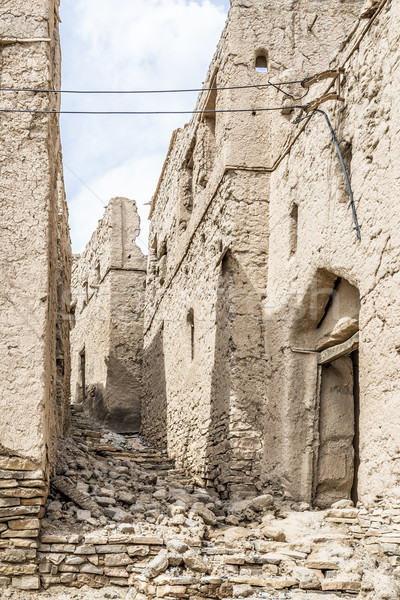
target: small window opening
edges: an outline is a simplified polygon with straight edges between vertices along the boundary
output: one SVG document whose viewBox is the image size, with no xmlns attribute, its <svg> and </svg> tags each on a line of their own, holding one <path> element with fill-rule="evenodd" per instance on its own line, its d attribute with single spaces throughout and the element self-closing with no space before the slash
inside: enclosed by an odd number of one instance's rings
<svg viewBox="0 0 400 600">
<path fill-rule="evenodd" d="M 193 209 L 193 180 L 194 158 L 194 150 L 196 143 L 196 137 L 192 142 L 188 153 L 186 159 L 186 166 L 184 186 L 184 191 L 183 204 L 186 211 L 191 212 Z"/>
<path fill-rule="evenodd" d="M 207 184 L 211 172 L 214 165 L 216 150 L 216 139 L 217 117 L 216 108 L 217 110 L 217 92 L 218 82 L 217 78 L 218 74 L 218 69 L 216 69 L 211 79 L 210 86 L 211 90 L 208 97 L 204 108 L 203 119 L 205 127 L 204 130 L 204 141 L 203 139 L 204 149 L 205 169 L 203 187 Z"/>
<path fill-rule="evenodd" d="M 159 260 L 157 273 L 159 278 L 160 285 L 164 285 L 165 280 L 167 273 L 167 241 L 165 240 L 160 244 L 159 253 L 159 257 L 158 255 Z"/>
<path fill-rule="evenodd" d="M 290 256 L 294 255 L 297 251 L 298 237 L 298 204 L 293 204 L 290 215 Z"/>
<path fill-rule="evenodd" d="M 75 303 L 71 305 L 70 312 L 70 328 L 71 330 L 75 327 L 76 323 L 76 303 Z"/>
<path fill-rule="evenodd" d="M 163 256 L 167 254 L 167 240 L 163 240 L 160 245 L 158 256 L 159 259 L 163 257 Z"/>
<path fill-rule="evenodd" d="M 88 281 L 86 280 L 83 285 L 83 307 L 84 309 L 87 305 L 89 300 L 89 292 Z"/>
<path fill-rule="evenodd" d="M 86 362 L 85 349 L 83 349 L 80 353 L 80 379 L 82 394 L 82 400 L 83 402 L 86 398 Z"/>
<path fill-rule="evenodd" d="M 195 340 L 195 332 L 194 317 L 194 313 L 193 309 L 190 309 L 187 316 L 187 322 L 190 329 L 190 344 L 191 360 L 193 361 L 194 357 L 195 347 L 194 348 Z"/>
<path fill-rule="evenodd" d="M 255 70 L 258 72 L 268 72 L 268 65 L 267 58 L 265 54 L 261 54 L 256 57 L 255 66 Z"/>
<path fill-rule="evenodd" d="M 99 284 L 101 280 L 101 273 L 100 262 L 98 262 L 96 266 L 95 273 L 95 284 Z"/>
<path fill-rule="evenodd" d="M 194 150 L 196 142 L 196 138 L 194 137 L 184 159 L 180 173 L 179 192 L 179 233 L 181 234 L 185 232 L 193 210 L 194 198 L 193 190 Z"/>
</svg>

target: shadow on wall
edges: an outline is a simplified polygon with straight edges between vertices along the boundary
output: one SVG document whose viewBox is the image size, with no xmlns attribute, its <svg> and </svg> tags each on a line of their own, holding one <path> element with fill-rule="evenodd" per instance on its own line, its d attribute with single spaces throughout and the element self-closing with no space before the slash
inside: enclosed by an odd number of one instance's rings
<svg viewBox="0 0 400 600">
<path fill-rule="evenodd" d="M 162 322 L 150 345 L 145 352 L 144 366 L 143 370 L 144 390 L 145 388 L 144 396 L 146 403 L 146 410 L 142 413 L 143 423 L 143 428 L 146 432 L 146 438 L 156 446 L 163 449 L 167 449 L 167 399 L 165 369 L 164 342 L 163 344 L 164 326 Z"/>
<path fill-rule="evenodd" d="M 78 403 L 82 403 L 85 410 L 94 417 L 97 421 L 102 422 L 108 427 L 118 433 L 132 433 L 140 431 L 141 415 L 141 406 L 142 396 L 140 379 L 132 377 L 132 370 L 124 366 L 124 361 L 112 356 L 107 362 L 107 369 L 108 373 L 106 384 L 98 383 L 85 384 L 82 375 L 84 367 L 82 357 L 80 382 L 76 384 L 76 396 Z"/>
<path fill-rule="evenodd" d="M 252 284 L 239 260 L 229 251 L 223 260 L 218 285 L 218 294 L 216 306 L 216 330 L 214 363 L 212 379 L 207 469 L 209 477 L 223 497 L 245 497 L 255 494 L 259 488 L 260 473 L 259 468 L 262 449 L 262 413 L 265 396 L 267 374 L 263 334 L 261 297 Z"/>
<path fill-rule="evenodd" d="M 105 424 L 118 433 L 126 433 L 139 432 L 141 423 L 142 384 L 141 377 L 141 368 L 142 360 L 137 357 L 130 357 L 128 353 L 124 359 L 112 355 L 107 362 L 107 377 L 106 388 L 104 392 L 104 403 L 106 411 Z M 125 357 L 124 348 L 115 349 Z M 137 371 L 136 376 L 132 373 L 132 364 L 136 367 Z"/>
<path fill-rule="evenodd" d="M 230 341 L 231 337 L 229 317 L 230 310 L 229 289 L 231 274 L 229 267 L 229 252 L 223 261 L 218 282 L 216 309 L 216 328 L 214 358 L 214 363 L 211 381 L 210 408 L 210 424 L 208 435 L 206 462 L 206 475 L 220 493 L 224 494 L 226 488 L 224 481 L 231 468 L 231 462 L 229 437 L 229 421 L 231 386 L 230 371 Z"/>
</svg>

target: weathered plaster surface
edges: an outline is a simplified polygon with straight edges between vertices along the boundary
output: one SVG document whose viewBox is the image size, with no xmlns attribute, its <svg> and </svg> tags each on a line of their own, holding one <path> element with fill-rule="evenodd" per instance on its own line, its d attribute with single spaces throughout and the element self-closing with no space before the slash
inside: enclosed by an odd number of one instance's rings
<svg viewBox="0 0 400 600">
<path fill-rule="evenodd" d="M 38 589 L 40 585 L 35 558 L 40 525 L 48 492 L 50 472 L 54 471 L 57 436 L 65 432 L 69 423 L 69 380 L 70 374 L 69 341 L 70 280 L 71 257 L 68 218 L 63 181 L 58 116 L 29 113 L 2 113 L 0 131 L 0 378 L 0 462 L 1 496 L 0 500 L 2 551 L 1 584 L 24 588 L 28 576 L 30 589 Z M 0 86 L 6 88 L 60 88 L 60 53 L 56 4 L 51 0 L 12 2 L 6 0 L 0 4 Z M 59 98 L 56 94 L 21 92 L 3 92 L 0 99 L 1 109 L 58 110 Z M 14 39 L 31 40 L 18 42 Z"/>
<path fill-rule="evenodd" d="M 66 381 L 68 377 L 68 331 L 60 323 L 67 318 L 68 303 L 57 300 L 57 279 L 66 293 L 69 287 L 69 235 L 67 227 L 67 212 L 63 190 L 58 120 L 56 116 L 2 113 L 0 139 L 1 243 L 0 248 L 1 277 L 0 346 L 1 409 L 0 440 L 8 452 L 28 457 L 41 464 L 47 455 L 51 460 L 54 456 L 57 414 L 56 403 L 56 321 L 59 333 L 58 352 L 64 356 L 64 383 L 60 395 L 60 405 L 68 396 Z M 2 87 L 58 87 L 60 79 L 60 58 L 57 20 L 54 1 L 9 2 L 1 3 L 0 39 L 47 37 L 50 42 L 0 44 L 0 81 Z M 47 94 L 3 93 L 0 100 L 1 108 L 58 109 L 58 98 Z"/>
<path fill-rule="evenodd" d="M 135 202 L 124 198 L 115 198 L 109 203 L 104 216 L 82 255 L 74 258 L 72 285 L 73 302 L 75 306 L 75 326 L 71 333 L 72 361 L 72 398 L 74 402 L 83 402 L 90 412 L 119 431 L 137 430 L 139 426 L 142 395 L 143 300 L 146 274 L 146 261 L 135 241 L 139 231 L 139 222 Z M 82 376 L 83 363 L 83 353 L 85 364 L 85 383 Z"/>
<path fill-rule="evenodd" d="M 395 91 L 398 87 L 399 5 L 389 2 L 346 65 L 346 80 L 343 89 L 345 105 L 328 104 L 326 108 L 343 149 L 351 147 L 350 173 L 361 229 L 361 242 L 357 241 L 348 204 L 348 195 L 339 163 L 325 119 L 319 114 L 314 116 L 299 140 L 271 178 L 269 280 L 264 314 L 268 324 L 269 356 L 272 367 L 271 389 L 274 397 L 279 397 L 279 422 L 284 428 L 284 445 L 272 445 L 273 433 L 269 432 L 265 452 L 265 470 L 284 477 L 293 494 L 297 488 L 305 498 L 311 494 L 311 461 L 317 441 L 313 429 L 316 380 L 315 356 L 290 352 L 292 346 L 317 347 L 315 316 L 307 314 L 310 295 L 325 295 L 329 278 L 341 276 L 359 290 L 360 366 L 360 443 L 359 494 L 389 493 L 398 481 L 398 445 L 395 440 L 399 425 L 398 342 L 399 320 L 398 289 L 399 235 L 399 213 L 393 199 L 398 196 L 399 102 Z M 299 231 L 297 251 L 290 257 L 289 214 L 293 201 L 298 204 Z M 345 316 L 358 317 L 357 310 L 341 302 L 336 313 L 336 321 Z M 276 352 L 277 347 L 285 357 L 284 362 Z M 324 273 L 317 285 L 315 276 Z M 337 61 L 346 56 L 346 48 Z M 359 32 L 366 22 L 361 20 Z"/>
<path fill-rule="evenodd" d="M 356 241 L 343 173 L 324 117 L 316 113 L 281 161 L 285 146 L 303 127 L 293 123 L 297 113 L 263 112 L 255 109 L 284 104 L 282 92 L 271 88 L 223 91 L 200 95 L 197 109 L 254 108 L 256 112 L 194 116 L 188 126 L 176 132 L 153 203 L 145 319 L 145 365 L 146 400 L 143 417 L 144 432 L 152 441 L 164 443 L 179 463 L 225 494 L 248 494 L 258 488 L 279 486 L 301 501 L 316 499 L 323 486 L 317 475 L 322 472 L 324 427 L 340 429 L 340 421 L 357 422 L 360 430 L 357 449 L 344 428 L 336 434 L 345 460 L 359 459 L 357 493 L 352 489 L 353 467 L 350 463 L 343 478 L 331 476 L 331 487 L 341 488 L 338 496 L 382 491 L 382 468 L 387 491 L 397 482 L 395 431 L 398 427 L 396 403 L 399 396 L 396 375 L 398 368 L 396 282 L 398 219 L 393 200 L 397 192 L 398 103 L 394 89 L 398 89 L 398 7 L 388 2 L 369 28 L 374 11 L 366 18 L 359 18 L 365 2 L 312 3 L 308 2 L 234 2 L 204 87 L 239 85 L 301 79 L 328 68 L 346 67 L 342 91 L 346 101 L 325 103 L 349 168 L 362 228 L 362 242 Z M 349 338 L 359 328 L 359 405 L 330 414 L 322 405 L 324 390 L 333 388 L 318 365 L 318 351 Z M 355 364 L 338 374 L 345 395 L 352 395 Z M 255 58 L 262 53 L 268 57 L 268 74 L 254 71 Z M 325 93 L 327 81 L 312 88 L 304 104 Z M 332 488 L 319 500 L 322 504 L 335 499 Z M 284 89 L 296 96 L 305 93 L 299 85 Z"/>
</svg>

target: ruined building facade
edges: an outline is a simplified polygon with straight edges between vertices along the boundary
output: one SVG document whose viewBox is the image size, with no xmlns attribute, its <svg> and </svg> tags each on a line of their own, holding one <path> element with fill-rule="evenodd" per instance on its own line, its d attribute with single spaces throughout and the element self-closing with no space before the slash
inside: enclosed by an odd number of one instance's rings
<svg viewBox="0 0 400 600">
<path fill-rule="evenodd" d="M 198 96 L 197 113 L 185 128 L 175 131 L 152 206 L 144 333 L 146 400 L 143 407 L 143 431 L 150 440 L 167 448 L 171 456 L 205 483 L 216 487 L 223 497 L 251 495 L 262 489 L 280 489 L 296 499 L 326 506 L 341 498 L 363 499 L 374 493 L 390 496 L 398 482 L 398 437 L 400 429 L 398 268 L 400 251 L 398 198 L 400 184 L 394 168 L 400 145 L 398 73 L 400 9 L 396 2 L 333 1 L 328 2 L 259 0 L 254 2 L 234 2 L 205 83 L 206 88 L 262 85 L 271 82 L 299 81 L 329 69 L 342 71 L 309 87 L 307 98 L 296 100 L 307 91 L 298 84 L 281 87 L 291 98 L 272 86 L 209 91 Z M 323 104 L 340 144 L 350 178 L 362 237 L 358 240 L 343 171 L 324 113 L 300 109 L 264 111 L 267 107 L 305 105 L 338 90 L 343 100 L 333 99 Z M 213 110 L 248 109 L 244 112 L 209 113 Z M 311 117 L 296 124 L 297 117 Z"/>
<path fill-rule="evenodd" d="M 104 215 L 82 255 L 74 257 L 72 273 L 72 290 L 73 324 L 71 338 L 72 375 L 71 380 L 73 404 L 81 403 L 94 416 L 119 432 L 139 431 L 142 396 L 143 309 L 146 274 L 146 260 L 135 241 L 140 231 L 140 222 L 135 202 L 124 198 L 114 198 L 109 202 Z"/>
<path fill-rule="evenodd" d="M 0 340 L 1 348 L 0 371 L 1 388 L 0 393 L 1 420 L 0 425 L 0 515 L 1 547 L 7 555 L 7 547 L 24 548 L 26 564 L 2 565 L 2 574 L 13 575 L 13 582 L 18 588 L 21 577 L 31 575 L 38 580 L 34 558 L 40 518 L 43 514 L 50 473 L 55 465 L 56 438 L 67 429 L 70 393 L 69 328 L 71 254 L 63 180 L 58 119 L 56 115 L 3 112 L 1 116 L 0 141 L 0 202 L 1 220 L 0 269 L 1 283 Z M 18 3 L 5 0 L 0 5 L 0 80 L 1 88 L 23 88 L 60 89 L 60 58 L 57 2 L 46 0 Z M 60 98 L 55 94 L 21 92 L 3 93 L 0 102 L 1 109 L 58 110 Z"/>
</svg>

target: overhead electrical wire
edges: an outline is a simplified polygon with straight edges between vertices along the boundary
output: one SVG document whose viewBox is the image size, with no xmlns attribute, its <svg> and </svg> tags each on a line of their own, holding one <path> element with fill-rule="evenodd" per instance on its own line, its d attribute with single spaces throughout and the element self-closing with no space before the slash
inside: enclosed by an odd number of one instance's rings
<svg viewBox="0 0 400 600">
<path fill-rule="evenodd" d="M 71 90 L 49 89 L 23 88 L 0 88 L 0 92 L 27 92 L 46 93 L 69 94 L 125 94 L 157 94 L 180 93 L 188 93 L 231 90 L 243 89 L 262 88 L 289 85 L 301 84 L 306 80 L 289 81 L 274 83 L 270 82 L 263 84 L 255 84 L 240 86 L 217 87 L 201 88 L 175 89 L 143 90 Z"/>
<path fill-rule="evenodd" d="M 196 114 L 236 113 L 246 113 L 250 112 L 255 114 L 259 112 L 276 111 L 291 109 L 304 109 L 306 106 L 298 105 L 294 105 L 292 106 L 286 106 L 262 108 L 238 109 L 203 110 L 173 111 L 84 111 L 62 110 L 47 110 L 25 109 L 16 109 L 0 108 L 0 113 L 18 113 L 41 114 L 54 114 L 61 115 L 65 114 L 82 115 L 173 115 Z"/>
<path fill-rule="evenodd" d="M 242 86 L 215 87 L 205 88 L 177 89 L 143 90 L 57 90 L 33 88 L 0 88 L 0 92 L 21 92 L 44 93 L 71 94 L 153 94 L 176 93 L 217 91 L 243 89 L 256 89 L 272 87 L 291 99 L 295 102 L 303 98 L 308 92 L 299 98 L 297 98 L 281 89 L 279 86 L 287 85 L 302 84 L 307 80 L 303 79 L 301 80 L 280 82 L 276 83 L 269 81 L 264 84 L 254 84 Z M 55 110 L 21 109 L 1 108 L 0 113 L 56 114 L 61 115 L 65 114 L 82 115 L 165 115 L 198 114 L 235 113 L 240 113 L 251 112 L 255 114 L 259 112 L 284 110 L 289 107 L 281 107 L 240 109 L 191 110 L 185 111 L 103 111 Z M 292 108 L 304 108 L 301 106 L 293 106 Z"/>
</svg>

